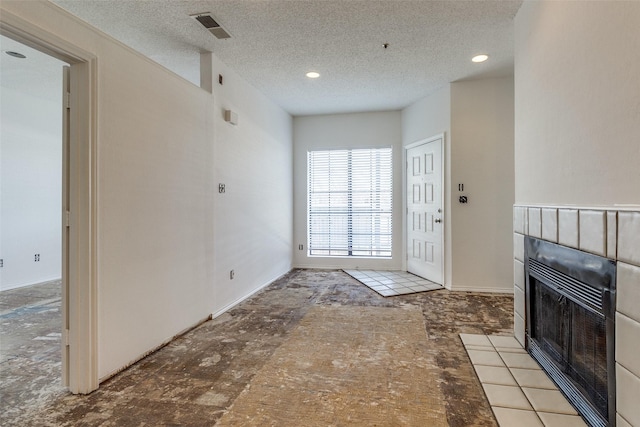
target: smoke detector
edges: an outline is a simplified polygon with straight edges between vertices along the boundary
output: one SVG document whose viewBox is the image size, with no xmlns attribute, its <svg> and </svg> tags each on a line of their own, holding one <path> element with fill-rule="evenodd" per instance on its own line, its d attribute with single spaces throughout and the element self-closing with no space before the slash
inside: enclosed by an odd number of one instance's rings
<svg viewBox="0 0 640 427">
<path fill-rule="evenodd" d="M 226 39 L 231 38 L 231 35 L 223 28 L 218 23 L 213 17 L 209 11 L 205 13 L 201 13 L 192 15 L 189 15 L 196 20 L 217 38 L 220 39 Z"/>
</svg>

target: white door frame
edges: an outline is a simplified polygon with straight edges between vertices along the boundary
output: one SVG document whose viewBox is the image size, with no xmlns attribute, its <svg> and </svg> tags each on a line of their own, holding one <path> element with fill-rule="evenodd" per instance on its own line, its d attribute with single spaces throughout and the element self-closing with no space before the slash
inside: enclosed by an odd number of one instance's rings
<svg viewBox="0 0 640 427">
<path fill-rule="evenodd" d="M 68 175 L 65 179 L 68 195 L 68 208 L 70 212 L 69 235 L 63 259 L 67 258 L 67 277 L 63 279 L 63 293 L 67 287 L 67 296 L 63 295 L 63 347 L 67 342 L 63 382 L 72 393 L 88 393 L 98 388 L 97 299 L 97 130 L 95 125 L 97 121 L 97 58 L 84 50 L 32 24 L 9 12 L 3 10 L 0 16 L 0 34 L 8 37 L 67 63 L 71 66 L 70 75 L 71 95 L 70 99 Z"/>
<path fill-rule="evenodd" d="M 447 282 L 447 277 L 445 269 L 446 261 L 446 230 L 449 222 L 445 220 L 447 216 L 447 208 L 445 205 L 445 191 L 449 191 L 445 187 L 446 161 L 446 145 L 445 132 L 424 139 L 418 140 L 403 147 L 403 202 L 403 257 L 402 262 L 404 271 L 407 271 L 408 258 L 407 243 L 407 211 L 408 207 L 407 198 L 407 190 L 406 186 L 407 182 L 408 166 L 407 153 L 409 149 L 436 141 L 442 139 L 442 156 L 441 160 L 442 164 L 441 185 L 441 205 L 443 208 L 443 220 L 444 224 L 442 236 L 442 249 L 441 266 L 443 274 L 443 287 Z"/>
</svg>

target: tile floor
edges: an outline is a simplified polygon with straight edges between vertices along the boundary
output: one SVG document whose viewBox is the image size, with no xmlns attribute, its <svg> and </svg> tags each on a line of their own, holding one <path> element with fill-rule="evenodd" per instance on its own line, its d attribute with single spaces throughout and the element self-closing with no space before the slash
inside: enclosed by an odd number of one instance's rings
<svg viewBox="0 0 640 427">
<path fill-rule="evenodd" d="M 444 289 L 443 286 L 407 272 L 399 271 L 363 270 L 343 270 L 343 271 L 379 294 L 385 297 L 409 294 L 440 289 Z"/>
<path fill-rule="evenodd" d="M 576 427 L 587 426 L 582 419 L 540 367 L 512 336 L 460 334 L 460 336 L 500 427 Z"/>
</svg>

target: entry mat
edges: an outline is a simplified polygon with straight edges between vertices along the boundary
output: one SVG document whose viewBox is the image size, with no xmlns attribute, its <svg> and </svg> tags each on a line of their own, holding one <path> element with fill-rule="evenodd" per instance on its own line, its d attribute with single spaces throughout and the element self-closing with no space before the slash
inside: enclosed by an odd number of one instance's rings
<svg viewBox="0 0 640 427">
<path fill-rule="evenodd" d="M 343 270 L 343 271 L 379 294 L 385 297 L 401 295 L 443 289 L 443 286 L 407 272 L 401 271 L 363 270 Z"/>
</svg>

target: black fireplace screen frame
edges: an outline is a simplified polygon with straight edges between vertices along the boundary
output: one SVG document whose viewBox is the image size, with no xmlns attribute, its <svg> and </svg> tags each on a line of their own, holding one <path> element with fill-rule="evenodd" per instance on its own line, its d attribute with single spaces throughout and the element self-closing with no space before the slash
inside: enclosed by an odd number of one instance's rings
<svg viewBox="0 0 640 427">
<path fill-rule="evenodd" d="M 535 238 L 530 236 L 525 236 L 525 273 L 526 349 L 533 356 L 590 425 L 601 427 L 615 427 L 615 318 L 616 296 L 616 261 Z M 552 296 L 558 298 L 557 305 L 568 305 L 578 308 L 568 310 L 572 312 L 578 309 L 587 313 L 592 313 L 591 318 L 606 331 L 606 385 L 607 396 L 606 410 L 594 403 L 583 386 L 570 375 L 568 366 L 557 362 L 558 357 L 553 355 L 553 350 L 549 348 L 548 341 L 535 336 L 541 331 L 540 321 L 537 327 L 532 320 L 538 315 L 533 308 L 534 300 L 541 298 L 543 291 L 548 299 Z M 557 325 L 556 330 L 563 329 L 564 325 Z M 568 331 L 567 336 L 573 333 Z"/>
</svg>

